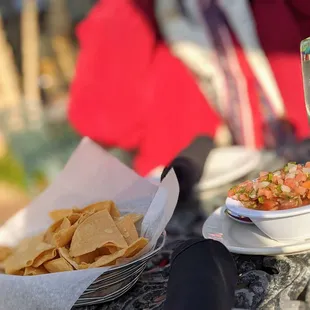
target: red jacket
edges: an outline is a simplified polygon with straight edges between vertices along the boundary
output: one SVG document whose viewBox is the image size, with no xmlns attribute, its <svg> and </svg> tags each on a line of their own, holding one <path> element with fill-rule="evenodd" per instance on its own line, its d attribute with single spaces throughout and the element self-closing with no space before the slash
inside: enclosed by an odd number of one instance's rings
<svg viewBox="0 0 310 310">
<path fill-rule="evenodd" d="M 144 0 L 101 0 L 91 12 L 86 20 L 82 22 L 77 31 L 81 48 L 76 70 L 76 75 L 71 88 L 71 99 L 69 107 L 69 120 L 79 133 L 90 137 L 103 145 L 117 147 L 128 150 L 137 150 L 135 168 L 140 175 L 145 175 L 157 166 L 167 164 L 198 135 L 205 134 L 213 137 L 221 121 L 219 117 L 210 106 L 200 91 L 193 77 L 186 67 L 170 53 L 167 47 L 158 34 L 153 13 L 152 1 Z M 282 0 L 273 0 L 273 4 L 258 0 L 253 2 L 253 10 L 261 43 L 269 60 L 285 102 L 290 121 L 296 126 L 299 137 L 308 135 L 308 125 L 304 103 L 300 64 L 299 44 L 302 39 L 310 35 L 310 2 L 302 0 L 290 0 L 295 5 L 289 9 L 284 5 Z M 246 63 L 242 68 L 246 70 Z"/>
</svg>

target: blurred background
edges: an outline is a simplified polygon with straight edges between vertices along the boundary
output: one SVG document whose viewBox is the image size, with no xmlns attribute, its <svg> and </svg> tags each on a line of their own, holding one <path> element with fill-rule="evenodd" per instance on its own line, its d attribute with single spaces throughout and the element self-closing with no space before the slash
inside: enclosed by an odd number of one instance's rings
<svg viewBox="0 0 310 310">
<path fill-rule="evenodd" d="M 0 0 L 0 223 L 44 189 L 61 169 L 83 136 L 89 136 L 144 176 L 159 177 L 164 167 L 181 156 L 189 158 L 185 181 L 198 186 L 199 192 L 206 196 L 221 197 L 213 205 L 220 206 L 231 184 L 259 170 L 276 169 L 275 163 L 269 164 L 269 158 L 275 158 L 281 163 L 291 160 L 302 162 L 310 158 L 309 126 L 306 112 L 300 59 L 310 63 L 310 39 L 300 52 L 300 41 L 310 36 L 310 2 L 305 0 L 92 0 Z M 184 171 L 184 161 L 180 165 Z"/>
<path fill-rule="evenodd" d="M 49 180 L 61 169 L 80 139 L 67 124 L 66 109 L 68 101 L 68 88 L 75 71 L 75 64 L 78 47 L 74 30 L 77 23 L 85 17 L 95 1 L 89 0 L 41 0 L 37 1 L 9 0 L 0 0 L 0 7 L 0 177 L 0 212 L 3 218 L 26 203 L 30 196 L 40 191 L 47 185 Z"/>
</svg>

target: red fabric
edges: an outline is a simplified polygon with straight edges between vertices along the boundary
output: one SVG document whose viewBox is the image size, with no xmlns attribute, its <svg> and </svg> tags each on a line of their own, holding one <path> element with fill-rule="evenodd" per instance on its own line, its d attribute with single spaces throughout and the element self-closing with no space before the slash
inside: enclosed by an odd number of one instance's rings
<svg viewBox="0 0 310 310">
<path fill-rule="evenodd" d="M 144 175 L 157 166 L 167 164 L 198 135 L 203 134 L 213 136 L 220 121 L 218 117 L 207 103 L 198 88 L 194 79 L 183 64 L 171 55 L 168 49 L 158 38 L 152 15 L 152 2 L 143 0 L 136 1 L 124 0 L 102 0 L 92 11 L 89 16 L 79 27 L 78 34 L 81 44 L 81 50 L 77 64 L 76 75 L 71 87 L 71 101 L 69 107 L 69 119 L 79 133 L 88 136 L 102 144 L 130 150 L 136 149 L 138 153 L 135 165 L 137 172 Z"/>
<path fill-rule="evenodd" d="M 194 79 L 183 64 L 171 55 L 168 49 L 158 37 L 153 14 L 152 0 L 101 0 L 77 30 L 81 45 L 81 50 L 78 61 L 76 75 L 71 88 L 71 100 L 69 108 L 69 118 L 72 124 L 80 134 L 88 136 L 102 144 L 121 148 L 138 152 L 135 165 L 137 172 L 144 175 L 157 166 L 166 164 L 195 138 L 198 134 L 207 134 L 213 136 L 221 121 L 201 94 Z M 288 118 L 296 126 L 299 137 L 305 137 L 309 133 L 304 102 L 300 63 L 299 48 L 299 41 L 310 34 L 309 16 L 310 10 L 310 1 L 292 0 L 288 7 L 283 0 L 264 1 L 253 0 L 253 13 L 256 19 L 258 35 L 268 58 L 286 105 Z M 253 86 L 252 75 L 240 48 L 238 54 L 241 66 L 247 79 L 249 93 L 254 114 L 258 108 L 256 90 Z M 259 138 L 261 135 L 261 123 L 256 119 L 255 129 Z"/>
<path fill-rule="evenodd" d="M 287 119 L 296 127 L 298 138 L 303 138 L 309 136 L 309 128 L 304 100 L 303 86 L 301 69 L 300 54 L 300 41 L 305 38 L 307 32 L 310 37 L 310 18 L 307 19 L 308 23 L 301 20 L 296 12 L 282 0 L 265 1 L 255 0 L 253 4 L 253 12 L 256 22 L 258 35 L 269 61 L 277 82 L 285 104 Z M 310 12 L 310 1 L 298 0 L 291 0 L 295 7 Z"/>
<path fill-rule="evenodd" d="M 193 139 L 197 136 L 203 134 L 213 137 L 220 122 L 218 117 L 206 102 L 204 97 L 198 88 L 195 81 L 184 65 L 170 54 L 168 48 L 163 44 L 158 44 L 153 63 L 150 65 L 148 78 L 143 84 L 145 91 L 145 97 L 148 97 L 143 104 L 149 104 L 148 110 L 145 116 L 145 134 L 139 148 L 139 152 L 136 161 L 136 167 L 137 171 L 144 175 L 157 166 L 169 163 L 181 150 L 188 146 Z"/>
<path fill-rule="evenodd" d="M 128 0 L 104 0 L 99 2 L 91 12 L 86 20 L 80 24 L 77 33 L 80 41 L 81 49 L 77 64 L 76 75 L 71 87 L 71 102 L 69 108 L 69 119 L 73 125 L 82 135 L 86 135 L 97 141 L 110 146 L 116 146 L 126 149 L 133 149 L 138 147 L 141 139 L 143 116 L 148 106 L 144 101 L 141 92 L 141 83 L 147 74 L 149 65 L 154 57 L 154 51 L 156 44 L 156 37 L 152 26 L 147 18 Z"/>
<path fill-rule="evenodd" d="M 308 21 L 308 26 L 310 22 L 309 20 L 310 14 L 310 4 L 308 0 L 287 0 L 287 2 L 290 7 L 293 11 L 297 18 L 298 17 L 299 19 L 303 19 L 303 18 Z M 304 36 L 307 37 L 309 36 L 309 30 L 308 33 Z"/>
</svg>

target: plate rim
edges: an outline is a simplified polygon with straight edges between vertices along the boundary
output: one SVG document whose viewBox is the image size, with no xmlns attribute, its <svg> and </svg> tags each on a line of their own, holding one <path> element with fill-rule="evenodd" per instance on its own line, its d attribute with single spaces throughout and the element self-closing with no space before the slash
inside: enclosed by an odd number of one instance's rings
<svg viewBox="0 0 310 310">
<path fill-rule="evenodd" d="M 224 239 L 223 241 L 217 240 L 221 242 L 230 252 L 235 254 L 252 255 L 263 255 L 268 256 L 287 255 L 291 255 L 298 254 L 310 251 L 310 240 L 306 242 L 300 242 L 292 241 L 292 243 L 288 243 L 284 244 L 279 242 L 279 246 L 267 247 L 260 247 L 246 248 L 238 246 L 233 246 L 225 244 Z M 225 215 L 226 220 L 233 220 L 228 218 L 224 213 L 225 206 L 221 206 L 214 211 L 206 220 L 203 225 L 202 230 L 202 234 L 205 239 L 211 239 L 206 234 L 207 228 L 205 228 L 211 224 L 207 223 L 210 218 L 215 215 L 216 212 L 220 212 L 221 217 Z M 237 225 L 242 225 L 245 229 L 250 225 L 245 225 L 241 223 L 236 222 Z M 253 226 L 259 230 L 255 225 Z"/>
</svg>

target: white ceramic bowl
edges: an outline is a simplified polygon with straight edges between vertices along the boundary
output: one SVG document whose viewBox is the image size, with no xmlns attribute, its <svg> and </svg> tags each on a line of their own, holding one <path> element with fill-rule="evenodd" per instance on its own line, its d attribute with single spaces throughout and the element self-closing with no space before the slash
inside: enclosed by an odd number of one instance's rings
<svg viewBox="0 0 310 310">
<path fill-rule="evenodd" d="M 310 238 L 310 205 L 286 210 L 272 211 L 261 211 L 245 208 L 241 202 L 228 197 L 226 200 L 226 207 L 231 211 L 241 216 L 250 218 L 255 225 L 270 238 L 282 242 L 288 242 L 294 240 L 298 241 L 301 240 L 305 240 Z"/>
</svg>

